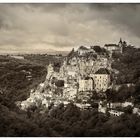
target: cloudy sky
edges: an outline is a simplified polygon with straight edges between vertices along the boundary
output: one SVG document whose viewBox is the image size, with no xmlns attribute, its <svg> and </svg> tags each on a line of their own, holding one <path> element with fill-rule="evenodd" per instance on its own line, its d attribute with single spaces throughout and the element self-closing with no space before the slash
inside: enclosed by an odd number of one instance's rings
<svg viewBox="0 0 140 140">
<path fill-rule="evenodd" d="M 99 45 L 103 46 L 105 43 L 118 43 L 120 37 L 130 43 L 136 46 L 140 46 L 140 4 L 0 4 L 0 53 L 46 53 L 49 51 L 57 50 L 58 51 L 68 51 L 81 45 L 89 46 L 92 45 Z"/>
</svg>

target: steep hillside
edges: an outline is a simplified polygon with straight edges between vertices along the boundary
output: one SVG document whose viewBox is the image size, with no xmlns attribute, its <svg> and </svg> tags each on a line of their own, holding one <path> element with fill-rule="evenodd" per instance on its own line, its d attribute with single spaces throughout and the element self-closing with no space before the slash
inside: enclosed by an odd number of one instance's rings
<svg viewBox="0 0 140 140">
<path fill-rule="evenodd" d="M 110 98 L 111 100 L 118 101 L 132 100 L 133 99 L 136 104 L 139 104 L 140 102 L 140 49 L 132 47 L 133 46 L 129 46 L 125 48 L 123 54 L 115 55 L 114 53 L 113 56 L 114 61 L 112 64 L 112 68 L 117 70 L 118 72 L 115 77 L 114 80 L 116 85 L 122 87 L 117 91 L 110 91 L 112 92 L 108 94 L 110 97 L 108 99 Z"/>
<path fill-rule="evenodd" d="M 33 63 L 30 61 L 26 60 L 22 60 L 16 59 L 6 56 L 0 56 L 0 102 L 8 107 L 13 109 L 14 103 L 16 101 L 23 100 L 27 98 L 29 93 L 31 89 L 32 88 L 36 87 L 39 83 L 45 80 L 46 72 L 46 68 L 42 65 Z"/>
</svg>

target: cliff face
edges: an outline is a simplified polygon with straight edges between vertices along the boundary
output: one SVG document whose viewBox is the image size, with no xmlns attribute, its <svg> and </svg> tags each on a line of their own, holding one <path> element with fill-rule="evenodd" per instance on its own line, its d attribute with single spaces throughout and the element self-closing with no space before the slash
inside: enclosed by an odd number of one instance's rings
<svg viewBox="0 0 140 140">
<path fill-rule="evenodd" d="M 46 80 L 37 87 L 36 91 L 30 93 L 30 97 L 27 100 L 23 101 L 19 104 L 18 104 L 21 109 L 26 110 L 31 106 L 35 106 L 43 108 L 48 108 L 51 104 L 55 104 L 53 105 L 56 106 L 61 103 L 75 102 L 76 103 L 78 99 L 83 100 L 85 103 L 90 98 L 94 89 L 93 83 L 94 83 L 90 77 L 89 80 L 85 79 L 85 78 L 90 76 L 90 75 L 95 73 L 98 69 L 102 68 L 106 68 L 111 69 L 111 65 L 110 65 L 108 57 L 105 55 L 99 55 L 94 52 L 89 51 L 88 49 L 83 49 L 87 52 L 82 55 L 77 53 L 77 51 L 72 50 L 68 56 L 65 59 L 62 65 L 60 66 L 59 71 L 55 71 L 55 66 L 51 64 L 49 64 L 47 68 L 48 74 L 47 72 Z M 91 83 L 87 89 L 87 87 L 83 87 L 84 91 L 81 91 L 86 93 L 82 94 L 81 95 L 79 88 L 79 82 L 80 84 L 82 80 L 84 84 L 81 85 L 83 86 L 87 86 L 87 83 Z"/>
</svg>

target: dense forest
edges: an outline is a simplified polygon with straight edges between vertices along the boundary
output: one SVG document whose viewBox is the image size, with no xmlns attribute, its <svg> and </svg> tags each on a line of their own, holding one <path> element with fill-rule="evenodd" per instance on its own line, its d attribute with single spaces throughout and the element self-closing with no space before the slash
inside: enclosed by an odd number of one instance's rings
<svg viewBox="0 0 140 140">
<path fill-rule="evenodd" d="M 112 90 L 110 91 L 109 89 L 107 92 L 108 98 L 114 101 L 120 101 L 131 100 L 133 99 L 136 104 L 139 104 L 140 102 L 140 50 L 139 48 L 135 48 L 131 46 L 126 46 L 128 47 L 123 48 L 123 54 L 113 54 L 113 59 L 112 68 L 120 72 L 116 74 L 116 77 L 114 77 L 115 85 L 121 85 L 121 87 L 118 91 Z M 130 86 L 127 86 L 127 84 L 130 84 Z"/>
<path fill-rule="evenodd" d="M 43 137 L 41 136 L 52 137 L 50 136 L 59 137 L 63 136 L 68 137 L 80 137 L 101 136 L 99 137 L 106 136 L 110 137 L 113 136 L 140 136 L 140 117 L 130 113 L 132 112 L 130 111 L 126 111 L 126 113 L 118 117 L 113 117 L 100 113 L 98 113 L 96 109 L 89 110 L 85 110 L 81 111 L 81 110 L 71 103 L 66 106 L 65 108 L 62 103 L 57 107 L 52 110 L 51 109 L 49 115 L 47 112 L 43 114 L 39 114 L 37 109 L 33 111 L 31 108 L 27 113 L 19 111 L 15 112 L 9 110 L 6 106 L 0 105 L 0 111 L 1 109 L 0 118 L 0 123 L 1 121 L 0 130 L 0 136 L 34 136 L 38 136 Z"/>
</svg>

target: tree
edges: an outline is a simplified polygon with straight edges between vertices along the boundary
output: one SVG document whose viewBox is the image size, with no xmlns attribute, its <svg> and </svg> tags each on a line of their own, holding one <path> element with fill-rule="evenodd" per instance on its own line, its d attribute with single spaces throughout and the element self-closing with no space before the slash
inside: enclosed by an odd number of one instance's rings
<svg viewBox="0 0 140 140">
<path fill-rule="evenodd" d="M 93 50 L 94 48 L 95 52 L 100 53 L 102 52 L 102 50 L 100 46 L 93 46 Z"/>
<path fill-rule="evenodd" d="M 62 115 L 64 120 L 66 121 L 70 121 L 70 123 L 72 123 L 78 120 L 80 116 L 81 113 L 79 108 L 72 103 L 69 103 L 66 107 L 66 108 L 63 114 Z"/>
<path fill-rule="evenodd" d="M 132 114 L 133 110 L 134 109 L 130 106 L 127 106 L 124 110 L 125 113 L 128 114 Z"/>
</svg>

